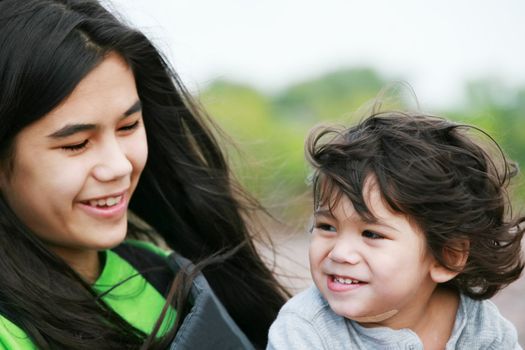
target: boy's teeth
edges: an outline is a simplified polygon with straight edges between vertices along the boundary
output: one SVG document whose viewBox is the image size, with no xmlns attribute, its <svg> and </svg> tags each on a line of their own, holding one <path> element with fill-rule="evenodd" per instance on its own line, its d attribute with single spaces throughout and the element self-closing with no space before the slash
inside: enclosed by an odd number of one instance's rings
<svg viewBox="0 0 525 350">
<path fill-rule="evenodd" d="M 358 280 L 354 280 L 345 278 L 338 277 L 334 277 L 334 280 L 339 283 L 346 284 L 358 284 L 359 282 Z"/>
<path fill-rule="evenodd" d="M 122 200 L 122 196 L 117 196 L 115 197 L 110 197 L 103 199 L 94 200 L 90 200 L 89 203 L 92 206 L 97 206 L 101 207 L 104 206 L 109 207 L 113 206 L 117 204 Z"/>
</svg>

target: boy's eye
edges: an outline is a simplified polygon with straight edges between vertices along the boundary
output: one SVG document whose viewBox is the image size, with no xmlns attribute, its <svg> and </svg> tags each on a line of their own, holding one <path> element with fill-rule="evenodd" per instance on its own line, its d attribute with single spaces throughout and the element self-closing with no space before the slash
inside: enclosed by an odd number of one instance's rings
<svg viewBox="0 0 525 350">
<path fill-rule="evenodd" d="M 138 127 L 139 123 L 138 119 L 137 121 L 134 122 L 134 123 L 120 127 L 118 130 L 121 131 L 129 131 L 134 129 Z"/>
<path fill-rule="evenodd" d="M 368 230 L 366 230 L 362 232 L 362 236 L 366 238 L 373 239 L 382 239 L 385 237 L 375 232 Z"/>
<path fill-rule="evenodd" d="M 62 146 L 61 148 L 67 151 L 77 151 L 81 150 L 87 146 L 88 140 L 87 139 L 82 142 L 77 144 Z"/>
<path fill-rule="evenodd" d="M 335 232 L 336 232 L 336 228 L 333 226 L 328 224 L 324 224 L 320 223 L 315 225 L 316 228 L 324 231 Z"/>
</svg>

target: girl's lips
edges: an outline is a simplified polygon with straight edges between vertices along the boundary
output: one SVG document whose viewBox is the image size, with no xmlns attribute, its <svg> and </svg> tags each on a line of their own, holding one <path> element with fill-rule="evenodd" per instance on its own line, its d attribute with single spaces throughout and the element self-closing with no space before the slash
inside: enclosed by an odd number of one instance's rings
<svg viewBox="0 0 525 350">
<path fill-rule="evenodd" d="M 91 216 L 93 216 L 96 218 L 119 218 L 127 211 L 128 199 L 127 193 L 122 193 L 122 197 L 119 203 L 112 206 L 103 207 L 99 206 L 93 206 L 88 203 L 90 202 L 82 202 L 78 203 L 79 207 Z"/>
<path fill-rule="evenodd" d="M 349 277 L 333 275 L 328 275 L 327 280 L 327 286 L 330 291 L 335 292 L 344 292 L 358 289 L 367 284 L 366 282 L 359 281 Z"/>
</svg>

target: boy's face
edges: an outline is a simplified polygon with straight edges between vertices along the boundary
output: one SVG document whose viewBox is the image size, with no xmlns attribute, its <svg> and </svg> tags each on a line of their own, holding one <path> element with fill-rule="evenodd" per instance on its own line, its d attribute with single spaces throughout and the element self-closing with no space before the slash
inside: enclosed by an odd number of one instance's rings
<svg viewBox="0 0 525 350">
<path fill-rule="evenodd" d="M 342 196 L 330 212 L 327 204 L 316 209 L 309 253 L 311 273 L 315 283 L 335 313 L 362 323 L 374 323 L 392 327 L 404 327 L 399 321 L 417 317 L 437 284 L 430 278 L 430 271 L 435 261 L 425 247 L 426 242 L 423 233 L 402 214 L 392 212 L 383 202 L 373 177 L 368 178 L 364 190 L 364 195 L 368 208 L 377 219 L 377 223 L 369 223 L 363 220 L 354 209 L 352 203 L 346 196 Z"/>
</svg>

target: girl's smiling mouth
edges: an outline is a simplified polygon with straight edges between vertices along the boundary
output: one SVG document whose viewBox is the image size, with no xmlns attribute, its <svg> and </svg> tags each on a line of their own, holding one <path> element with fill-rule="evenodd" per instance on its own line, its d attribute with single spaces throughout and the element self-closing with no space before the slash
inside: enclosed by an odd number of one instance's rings
<svg viewBox="0 0 525 350">
<path fill-rule="evenodd" d="M 94 207 L 112 207 L 119 204 L 123 198 L 123 195 L 119 195 L 117 196 L 112 196 L 96 200 L 90 200 L 86 202 L 84 202 L 84 204 L 88 204 Z"/>
<path fill-rule="evenodd" d="M 122 192 L 110 195 L 106 197 L 101 197 L 97 199 L 92 199 L 81 201 L 79 203 L 81 208 L 90 215 L 99 218 L 119 218 L 126 212 L 127 208 L 127 191 L 122 191 Z"/>
</svg>

